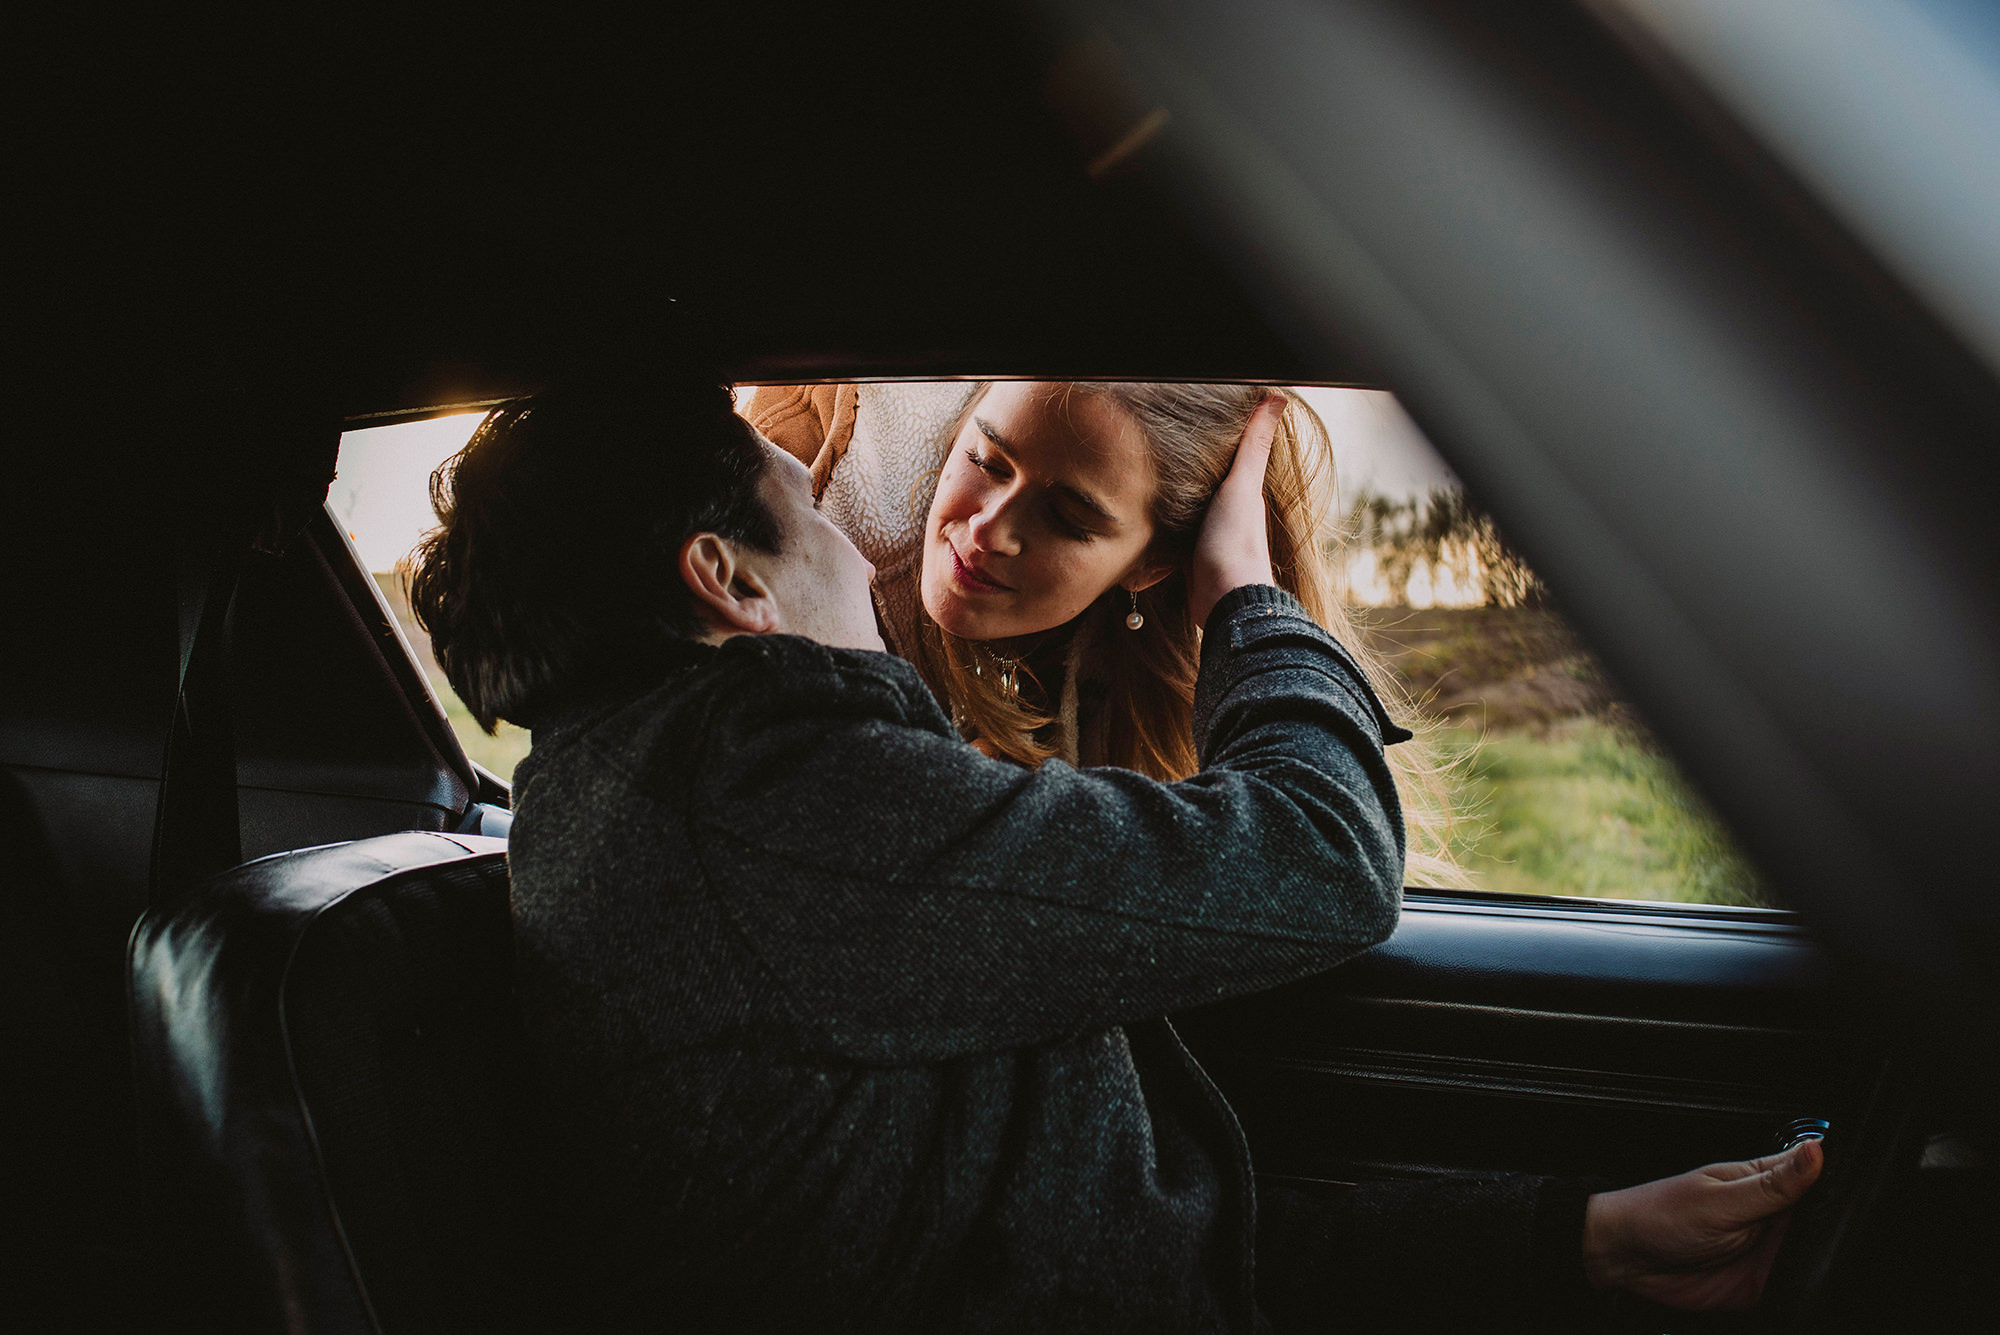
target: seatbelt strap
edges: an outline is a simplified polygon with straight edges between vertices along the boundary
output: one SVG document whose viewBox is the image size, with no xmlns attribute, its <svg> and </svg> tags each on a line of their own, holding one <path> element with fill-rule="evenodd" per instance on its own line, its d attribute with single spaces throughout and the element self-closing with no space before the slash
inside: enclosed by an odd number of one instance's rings
<svg viewBox="0 0 2000 1335">
<path fill-rule="evenodd" d="M 237 586 L 253 550 L 276 555 L 323 510 L 327 487 L 333 478 L 340 439 L 338 418 L 245 410 L 238 421 L 259 423 L 218 452 L 201 483 L 190 482 L 191 513 L 208 517 L 180 536 L 175 572 L 178 626 L 176 693 L 167 736 L 153 845 L 149 906 L 173 902 L 198 882 L 242 861 L 233 720 L 232 631 Z M 276 441 L 285 443 L 272 463 L 266 452 Z"/>
<path fill-rule="evenodd" d="M 200 880 L 241 861 L 241 848 L 230 674 L 230 644 L 235 592 L 246 554 L 242 544 L 227 542 L 182 548 L 176 559 L 178 654 L 175 699 L 167 735 L 157 807 L 148 903 L 155 907 L 175 900 Z"/>
</svg>

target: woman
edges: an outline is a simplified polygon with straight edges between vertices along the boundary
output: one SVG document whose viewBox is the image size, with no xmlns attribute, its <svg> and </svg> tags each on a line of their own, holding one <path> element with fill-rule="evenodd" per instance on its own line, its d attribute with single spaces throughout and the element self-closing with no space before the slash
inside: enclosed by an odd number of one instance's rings
<svg viewBox="0 0 2000 1335">
<path fill-rule="evenodd" d="M 822 507 L 875 564 L 886 641 L 917 666 L 968 739 L 987 752 L 1033 767 L 1049 759 L 1123 766 L 1171 781 L 1198 769 L 1190 726 L 1200 638 L 1187 613 L 1185 563 L 1208 504 L 1248 431 L 1270 434 L 1273 448 L 1265 485 L 1270 550 L 1277 581 L 1352 652 L 1376 689 L 1419 735 L 1391 751 L 1407 826 L 1409 879 L 1423 884 L 1464 883 L 1447 845 L 1450 810 L 1443 778 L 1420 720 L 1355 634 L 1339 596 L 1327 546 L 1333 466 L 1326 429 L 1305 402 L 1285 391 L 1249 385 L 996 382 L 763 387 L 744 410 L 761 432 L 811 466 Z"/>
</svg>

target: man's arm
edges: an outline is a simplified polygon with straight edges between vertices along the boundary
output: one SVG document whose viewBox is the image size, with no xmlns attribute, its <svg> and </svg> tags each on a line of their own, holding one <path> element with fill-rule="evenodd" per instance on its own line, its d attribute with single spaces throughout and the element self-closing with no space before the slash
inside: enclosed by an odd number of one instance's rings
<svg viewBox="0 0 2000 1335">
<path fill-rule="evenodd" d="M 804 1024 L 801 1042 L 859 1060 L 912 1061 L 1037 1042 L 1263 988 L 1322 970 L 1388 936 L 1399 909 L 1403 831 L 1382 747 L 1386 718 L 1348 656 L 1282 591 L 1258 585 L 1228 594 L 1211 618 L 1196 714 L 1206 768 L 1187 782 L 1166 785 L 1123 770 L 1079 771 L 1055 762 L 1033 772 L 984 757 L 953 736 L 914 672 L 895 659 L 833 651 L 789 637 L 740 637 L 722 650 L 736 686 L 717 702 L 690 822 L 703 873 Z"/>
</svg>

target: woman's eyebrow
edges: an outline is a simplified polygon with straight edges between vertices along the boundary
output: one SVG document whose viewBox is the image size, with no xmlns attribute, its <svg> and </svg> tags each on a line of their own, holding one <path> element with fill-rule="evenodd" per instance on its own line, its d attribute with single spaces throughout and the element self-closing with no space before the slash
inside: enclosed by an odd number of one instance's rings
<svg viewBox="0 0 2000 1335">
<path fill-rule="evenodd" d="M 1056 483 L 1052 487 L 1108 524 L 1116 526 L 1119 522 L 1116 516 L 1102 503 L 1086 492 L 1069 483 Z M 1011 454 L 1017 453 L 1003 435 L 986 419 L 975 416 L 974 423 L 977 430 L 991 443 L 1004 452 Z"/>
<path fill-rule="evenodd" d="M 991 443 L 1004 451 L 1012 453 L 1013 447 L 987 419 L 975 416 L 974 423 L 979 432 Z"/>
<path fill-rule="evenodd" d="M 1059 491 L 1079 505 L 1088 510 L 1108 524 L 1116 526 L 1119 521 L 1106 507 L 1091 496 L 1072 485 L 1065 483 L 1057 483 L 1053 489 Z"/>
</svg>

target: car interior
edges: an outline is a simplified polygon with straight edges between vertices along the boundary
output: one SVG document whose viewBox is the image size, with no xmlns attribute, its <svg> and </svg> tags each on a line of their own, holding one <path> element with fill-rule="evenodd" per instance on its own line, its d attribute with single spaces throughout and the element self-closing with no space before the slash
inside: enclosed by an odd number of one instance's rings
<svg viewBox="0 0 2000 1335">
<path fill-rule="evenodd" d="M 1410 887 L 1395 937 L 1333 973 L 1175 1018 L 1242 1120 L 1260 1177 L 1327 1192 L 1370 1178 L 1517 1170 L 1628 1184 L 1823 1136 L 1829 1171 L 1796 1215 L 1761 1309 L 1703 1318 L 1627 1303 L 1630 1330 L 1989 1330 L 1994 1319 L 2000 924 L 1980 830 L 2000 806 L 2000 616 L 1991 513 L 2000 456 L 2000 250 L 1899 228 L 1890 195 L 1954 216 L 2000 179 L 1927 154 L 2000 90 L 2000 59 L 1951 4 L 1837 2 L 1812 41 L 1668 0 L 1256 0 L 926 7 L 896 1 L 851 12 L 688 7 L 646 18 L 359 15 L 321 26 L 179 25 L 51 34 L 32 131 L 49 219 L 22 297 L 32 314 L 4 597 L 15 642 L 0 695 L 0 813 L 13 859 L 0 891 L 6 1229 L 0 1323 L 11 1329 L 378 1332 L 541 1329 L 559 1300 L 524 1126 L 534 1100 L 510 1009 L 506 782 L 469 761 L 380 588 L 324 505 L 341 431 L 474 410 L 580 375 L 631 374 L 696 349 L 734 383 L 980 378 L 1197 380 L 1390 387 L 1546 579 L 1557 602 L 1737 837 L 1785 908 L 1689 906 Z M 1924 111 L 1877 118 L 1882 182 L 1827 163 L 1802 96 L 1834 89 Z M 1813 61 L 1862 71 L 1838 86 Z"/>
</svg>

